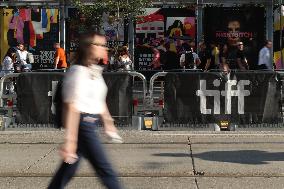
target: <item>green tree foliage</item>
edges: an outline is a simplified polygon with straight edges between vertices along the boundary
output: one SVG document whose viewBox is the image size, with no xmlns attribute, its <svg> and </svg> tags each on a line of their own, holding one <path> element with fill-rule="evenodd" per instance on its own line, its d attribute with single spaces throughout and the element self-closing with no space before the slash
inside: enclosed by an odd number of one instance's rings
<svg viewBox="0 0 284 189">
<path fill-rule="evenodd" d="M 111 17 L 112 16 L 117 20 L 127 19 L 131 18 L 135 18 L 139 15 L 143 14 L 143 13 L 147 7 L 151 7 L 152 5 L 152 0 L 95 0 L 91 1 L 81 0 L 72 0 L 72 2 L 75 6 L 85 17 L 88 20 L 89 26 L 94 28 L 99 29 L 102 23 L 101 24 L 101 19 L 104 12 L 109 13 Z"/>
</svg>

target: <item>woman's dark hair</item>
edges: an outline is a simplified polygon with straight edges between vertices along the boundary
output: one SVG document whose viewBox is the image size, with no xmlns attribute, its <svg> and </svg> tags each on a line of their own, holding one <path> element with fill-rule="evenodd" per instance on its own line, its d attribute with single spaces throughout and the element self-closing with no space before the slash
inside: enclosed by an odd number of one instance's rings
<svg viewBox="0 0 284 189">
<path fill-rule="evenodd" d="M 122 46 L 120 50 L 120 54 L 121 56 L 125 55 L 129 55 L 127 48 L 127 46 Z"/>
<path fill-rule="evenodd" d="M 7 51 L 5 56 L 4 57 L 4 58 L 8 56 L 9 57 L 13 60 L 14 60 L 16 51 L 15 50 L 14 48 L 9 48 L 8 51 Z"/>
<path fill-rule="evenodd" d="M 265 40 L 264 45 L 266 46 L 270 43 L 272 43 L 272 41 L 270 40 Z"/>
<path fill-rule="evenodd" d="M 92 41 L 95 36 L 103 36 L 103 35 L 97 32 L 90 32 L 82 34 L 79 38 L 79 42 L 78 47 L 76 53 L 74 57 L 74 64 L 79 65 L 86 66 L 86 67 L 90 66 L 91 63 L 86 61 L 84 61 L 88 55 L 88 51 L 87 49 L 92 45 L 93 41 Z"/>
<path fill-rule="evenodd" d="M 187 43 L 183 43 L 182 46 L 182 48 L 186 51 L 190 51 L 191 50 L 191 46 Z"/>
</svg>

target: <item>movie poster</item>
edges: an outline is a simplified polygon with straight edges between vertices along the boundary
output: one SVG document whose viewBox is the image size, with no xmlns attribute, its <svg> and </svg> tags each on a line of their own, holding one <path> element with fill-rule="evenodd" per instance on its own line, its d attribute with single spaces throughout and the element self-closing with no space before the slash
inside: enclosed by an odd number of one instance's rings
<svg viewBox="0 0 284 189">
<path fill-rule="evenodd" d="M 166 26 L 166 35 L 167 37 L 178 38 L 182 38 L 182 37 L 190 39 L 194 39 L 195 37 L 195 17 L 167 17 Z"/>
<path fill-rule="evenodd" d="M 139 17 L 136 23 L 136 33 L 135 54 L 135 70 L 151 70 L 150 66 L 153 59 L 153 53 L 152 49 L 153 47 L 158 45 L 159 40 L 163 39 L 164 37 L 164 16 L 160 14 L 158 14 L 159 8 L 150 8 L 146 9 L 145 15 Z"/>
<path fill-rule="evenodd" d="M 151 64 L 153 60 L 154 55 L 153 50 L 155 48 L 164 49 L 166 52 L 165 44 L 168 44 L 169 50 L 179 55 L 182 43 L 187 42 L 194 41 L 196 37 L 196 24 L 195 9 L 179 8 L 147 8 L 145 14 L 139 17 L 136 23 L 136 29 L 135 58 L 135 70 L 152 70 Z"/>
<path fill-rule="evenodd" d="M 10 47 L 15 47 L 19 42 L 23 43 L 27 46 L 27 50 L 33 54 L 35 63 L 42 63 L 53 64 L 54 60 L 54 55 L 55 51 L 52 45 L 59 40 L 59 28 L 58 9 L 21 9 L 15 8 L 13 9 L 4 9 L 3 11 L 4 27 L 2 32 L 4 32 L 2 43 L 1 56 L 3 60 L 5 54 Z"/>
<path fill-rule="evenodd" d="M 284 67 L 284 47 L 283 49 L 284 41 L 284 29 L 283 31 L 284 23 L 284 7 L 283 5 L 274 10 L 274 58 L 275 68 L 278 69 L 283 69 Z M 282 36 L 281 35 L 282 32 Z M 282 39 L 280 38 L 282 37 Z"/>
<path fill-rule="evenodd" d="M 229 48 L 229 59 L 236 59 L 237 43 L 242 41 L 244 44 L 244 51 L 247 57 L 250 68 L 251 69 L 257 68 L 256 67 L 258 59 L 258 52 L 263 46 L 265 39 L 265 12 L 264 8 L 260 7 L 208 7 L 204 9 L 204 39 L 207 44 L 213 43 L 217 43 L 222 45 L 227 44 Z"/>
</svg>

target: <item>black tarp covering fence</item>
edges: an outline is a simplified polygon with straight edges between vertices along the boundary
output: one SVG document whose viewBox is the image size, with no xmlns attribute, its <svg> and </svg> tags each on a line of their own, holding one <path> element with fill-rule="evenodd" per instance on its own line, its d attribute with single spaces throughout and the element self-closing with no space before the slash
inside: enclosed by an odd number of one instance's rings
<svg viewBox="0 0 284 189">
<path fill-rule="evenodd" d="M 16 122 L 23 124 L 54 124 L 54 115 L 52 111 L 53 108 L 52 97 L 55 91 L 57 82 L 63 79 L 64 73 L 42 73 L 24 73 L 20 74 L 16 81 L 17 102 L 17 106 L 18 110 L 16 117 Z M 108 87 L 107 103 L 109 108 L 110 112 L 117 122 L 127 124 L 131 123 L 132 109 L 132 90 L 133 82 L 132 77 L 127 73 L 104 73 L 103 76 Z"/>
<path fill-rule="evenodd" d="M 280 106 L 281 106 L 280 97 L 281 99 L 281 83 L 279 76 L 276 72 L 245 72 L 231 73 L 228 75 L 221 73 L 206 72 L 208 73 L 168 73 L 165 77 L 165 104 L 164 115 L 167 123 L 189 123 L 194 124 L 215 123 L 222 120 L 227 120 L 232 122 L 241 124 L 260 123 L 279 123 L 282 119 Z"/>
</svg>

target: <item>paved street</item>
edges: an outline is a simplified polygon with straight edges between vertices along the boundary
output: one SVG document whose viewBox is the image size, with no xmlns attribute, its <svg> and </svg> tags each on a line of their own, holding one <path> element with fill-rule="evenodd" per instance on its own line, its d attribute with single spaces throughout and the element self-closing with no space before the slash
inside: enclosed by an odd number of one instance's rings
<svg viewBox="0 0 284 189">
<path fill-rule="evenodd" d="M 130 189 L 146 189 L 173 188 L 177 189 L 188 188 L 199 189 L 218 188 L 284 188 L 284 139 L 284 132 L 252 132 L 215 133 L 210 131 L 202 132 L 192 132 L 186 131 L 180 132 L 121 131 L 125 144 L 110 144 L 102 137 L 107 152 L 125 188 Z M 57 150 L 63 138 L 63 131 L 5 131 L 0 133 L 0 184 L 0 188 L 29 188 L 34 189 L 45 188 L 60 161 Z M 75 177 L 66 188 L 103 188 L 87 161 L 83 160 Z"/>
</svg>

